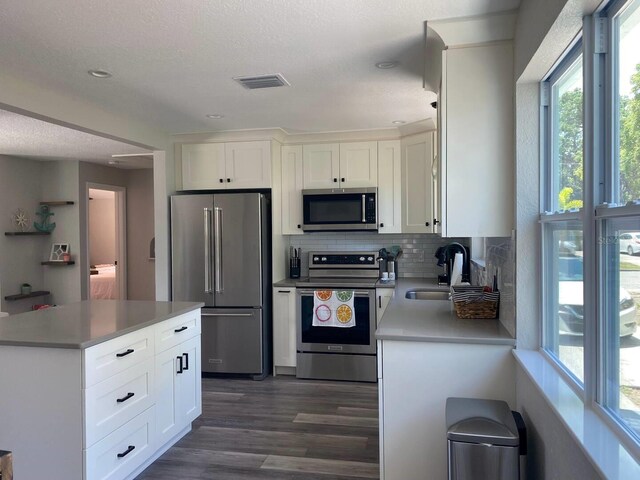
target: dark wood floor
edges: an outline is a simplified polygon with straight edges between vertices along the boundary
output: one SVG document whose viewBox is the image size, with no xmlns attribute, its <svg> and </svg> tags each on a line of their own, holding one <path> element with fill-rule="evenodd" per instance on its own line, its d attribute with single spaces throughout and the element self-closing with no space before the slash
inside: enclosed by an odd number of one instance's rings
<svg viewBox="0 0 640 480">
<path fill-rule="evenodd" d="M 267 479 L 291 479 L 345 480 L 379 478 L 378 408 L 376 384 L 299 380 L 293 377 L 278 376 L 259 381 L 236 379 L 203 379 L 203 415 L 193 423 L 193 430 L 142 473 L 137 480 L 219 479 L 232 480 Z"/>
</svg>

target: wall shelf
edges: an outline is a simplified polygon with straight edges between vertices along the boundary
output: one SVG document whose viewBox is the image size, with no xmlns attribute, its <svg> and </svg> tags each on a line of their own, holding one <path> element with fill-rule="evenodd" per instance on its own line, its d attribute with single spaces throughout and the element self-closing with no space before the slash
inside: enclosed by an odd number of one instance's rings
<svg viewBox="0 0 640 480">
<path fill-rule="evenodd" d="M 47 261 L 41 262 L 41 265 L 54 266 L 61 266 L 74 265 L 76 261 L 71 260 L 69 261 Z"/>
<path fill-rule="evenodd" d="M 60 206 L 73 205 L 76 203 L 73 201 L 43 201 L 39 202 L 40 205 L 55 206 Z"/>
<path fill-rule="evenodd" d="M 5 236 L 36 236 L 49 235 L 52 233 L 50 232 L 30 231 L 28 232 L 5 232 Z"/>
<path fill-rule="evenodd" d="M 7 301 L 14 301 L 28 298 L 32 298 L 37 297 L 49 295 L 51 293 L 48 291 L 35 291 L 28 294 L 18 294 L 6 296 L 3 298 Z"/>
</svg>

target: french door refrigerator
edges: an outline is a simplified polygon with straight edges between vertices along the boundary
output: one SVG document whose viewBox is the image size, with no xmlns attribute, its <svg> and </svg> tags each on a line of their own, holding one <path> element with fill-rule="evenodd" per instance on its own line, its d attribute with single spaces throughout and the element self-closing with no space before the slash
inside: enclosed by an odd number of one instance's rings
<svg viewBox="0 0 640 480">
<path fill-rule="evenodd" d="M 174 301 L 201 301 L 206 305 L 202 310 L 202 372 L 213 373 L 242 374 L 264 379 L 270 370 L 270 345 L 271 329 L 270 306 L 270 230 L 268 197 L 261 193 L 222 193 L 215 194 L 173 195 L 171 201 L 172 296 Z"/>
</svg>

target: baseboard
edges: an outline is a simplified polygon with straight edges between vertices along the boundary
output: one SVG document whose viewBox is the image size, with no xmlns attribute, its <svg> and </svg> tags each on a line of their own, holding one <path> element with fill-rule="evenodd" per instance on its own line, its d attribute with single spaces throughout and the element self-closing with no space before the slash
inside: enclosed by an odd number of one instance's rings
<svg viewBox="0 0 640 480">
<path fill-rule="evenodd" d="M 295 376 L 296 374 L 296 367 L 280 366 L 275 366 L 274 369 L 274 376 L 281 375 L 288 375 Z"/>
</svg>

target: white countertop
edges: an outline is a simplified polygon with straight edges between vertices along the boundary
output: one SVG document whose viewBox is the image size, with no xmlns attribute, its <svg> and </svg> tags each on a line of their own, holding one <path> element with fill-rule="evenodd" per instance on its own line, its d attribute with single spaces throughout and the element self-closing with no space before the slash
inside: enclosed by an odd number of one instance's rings
<svg viewBox="0 0 640 480">
<path fill-rule="evenodd" d="M 456 315 L 451 301 L 443 300 L 413 300 L 405 298 L 405 293 L 410 289 L 433 287 L 448 291 L 446 286 L 438 287 L 435 279 L 401 278 L 397 280 L 395 294 L 378 325 L 375 337 L 379 340 L 391 340 L 454 343 L 495 344 L 515 345 L 515 340 L 497 319 L 459 319 Z"/>
<path fill-rule="evenodd" d="M 0 345 L 78 349 L 84 349 L 122 335 L 203 307 L 203 303 L 187 302 L 125 301 L 112 300 L 91 300 L 0 318 Z"/>
</svg>

